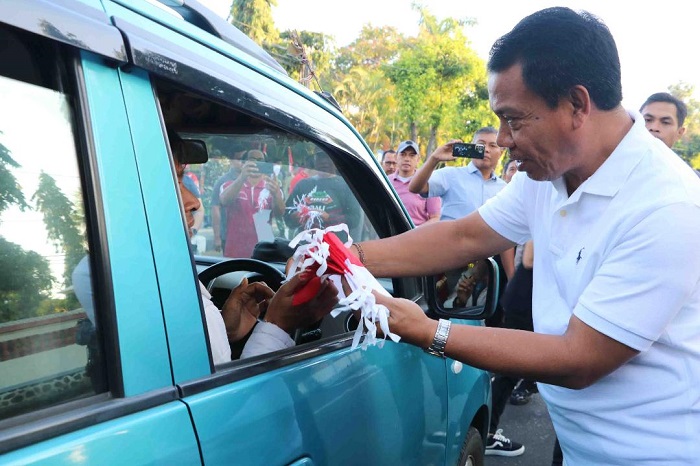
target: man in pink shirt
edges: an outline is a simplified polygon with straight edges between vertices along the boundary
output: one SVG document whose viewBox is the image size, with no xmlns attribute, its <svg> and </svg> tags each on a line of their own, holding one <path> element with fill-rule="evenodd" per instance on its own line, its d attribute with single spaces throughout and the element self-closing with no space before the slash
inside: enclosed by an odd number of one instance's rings
<svg viewBox="0 0 700 466">
<path fill-rule="evenodd" d="M 411 193 L 408 188 L 409 182 L 416 172 L 419 158 L 419 148 L 417 144 L 411 140 L 407 140 L 400 144 L 397 151 L 397 168 L 395 172 L 388 177 L 407 210 L 415 225 L 419 226 L 439 221 L 441 210 L 441 199 L 438 197 L 433 197 L 425 198 L 419 194 Z"/>
</svg>

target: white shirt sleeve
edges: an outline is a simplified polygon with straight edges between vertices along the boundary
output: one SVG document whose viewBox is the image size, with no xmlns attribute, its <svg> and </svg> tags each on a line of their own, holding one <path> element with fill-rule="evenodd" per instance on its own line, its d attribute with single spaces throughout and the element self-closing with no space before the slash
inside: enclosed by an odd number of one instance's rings
<svg viewBox="0 0 700 466">
<path fill-rule="evenodd" d="M 212 357 L 214 364 L 217 365 L 231 361 L 231 352 L 226 331 L 225 323 L 220 311 L 211 300 L 211 296 L 204 286 L 200 282 L 200 289 L 205 315 Z"/>
<path fill-rule="evenodd" d="M 528 183 L 528 178 L 526 174 L 518 172 L 513 177 L 510 183 L 500 190 L 498 194 L 487 201 L 487 202 L 477 210 L 485 222 L 500 235 L 517 244 L 522 244 L 531 239 L 531 234 L 526 210 L 530 207 L 525 205 L 524 199 L 532 199 L 535 195 L 532 182 Z"/>
<path fill-rule="evenodd" d="M 245 345 L 241 355 L 241 359 L 252 357 L 263 354 L 284 349 L 289 348 L 294 346 L 294 340 L 284 331 L 276 325 L 268 322 L 258 322 L 251 335 Z"/>
</svg>

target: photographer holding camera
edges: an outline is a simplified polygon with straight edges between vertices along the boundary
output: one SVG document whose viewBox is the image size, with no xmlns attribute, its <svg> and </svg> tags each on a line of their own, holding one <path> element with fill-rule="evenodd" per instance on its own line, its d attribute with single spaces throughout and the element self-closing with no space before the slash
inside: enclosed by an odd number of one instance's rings
<svg viewBox="0 0 700 466">
<path fill-rule="evenodd" d="M 466 167 L 446 167 L 436 171 L 438 163 L 456 160 L 454 145 L 460 141 L 454 140 L 437 148 L 415 174 L 411 180 L 408 187 L 411 192 L 420 194 L 426 197 L 440 197 L 442 201 L 441 220 L 452 220 L 464 217 L 475 211 L 506 186 L 506 182 L 495 175 L 494 169 L 498 164 L 504 150 L 496 143 L 497 131 L 494 127 L 488 126 L 477 130 L 471 143 L 484 147 L 466 147 L 467 151 L 461 152 L 466 156 L 480 156 L 484 158 L 473 158 Z M 501 274 L 502 290 L 514 273 L 514 248 L 502 252 L 497 260 Z M 500 304 L 495 316 L 487 323 L 498 327 L 502 318 Z"/>
<path fill-rule="evenodd" d="M 272 175 L 272 166 L 265 162 L 265 154 L 259 150 L 249 150 L 242 157 L 243 164 L 237 179 L 233 181 L 228 181 L 222 184 L 219 195 L 221 206 L 226 209 L 227 228 L 224 255 L 228 257 L 251 257 L 255 244 L 262 240 L 267 240 L 272 237 L 272 231 L 270 226 L 267 238 L 260 238 L 262 233 L 261 229 L 270 223 L 271 215 L 283 215 L 285 208 L 283 195 L 278 182 Z"/>
</svg>

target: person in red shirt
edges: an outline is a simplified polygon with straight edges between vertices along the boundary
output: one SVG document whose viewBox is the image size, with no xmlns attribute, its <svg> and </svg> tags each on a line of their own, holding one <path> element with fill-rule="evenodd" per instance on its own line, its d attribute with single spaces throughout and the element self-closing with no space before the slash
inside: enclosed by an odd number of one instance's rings
<svg viewBox="0 0 700 466">
<path fill-rule="evenodd" d="M 228 257 L 251 257 L 255 244 L 263 238 L 259 238 L 261 222 L 269 224 L 271 215 L 283 215 L 285 208 L 284 199 L 278 182 L 272 175 L 271 165 L 266 163 L 264 153 L 259 150 L 251 150 L 242 156 L 243 163 L 240 174 L 234 181 L 228 181 L 222 184 L 219 197 L 222 207 L 226 208 L 227 228 L 224 255 Z M 269 176 L 262 173 L 270 173 Z"/>
</svg>

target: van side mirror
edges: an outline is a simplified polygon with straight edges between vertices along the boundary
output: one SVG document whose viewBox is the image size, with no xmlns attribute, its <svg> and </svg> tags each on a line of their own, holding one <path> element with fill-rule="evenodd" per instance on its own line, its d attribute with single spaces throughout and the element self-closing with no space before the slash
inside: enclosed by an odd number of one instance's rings
<svg viewBox="0 0 700 466">
<path fill-rule="evenodd" d="M 476 320 L 487 319 L 495 312 L 499 291 L 499 279 L 498 266 L 492 258 L 472 262 L 465 267 L 453 270 L 428 278 L 428 299 L 431 307 L 438 315 L 443 317 Z"/>
</svg>

